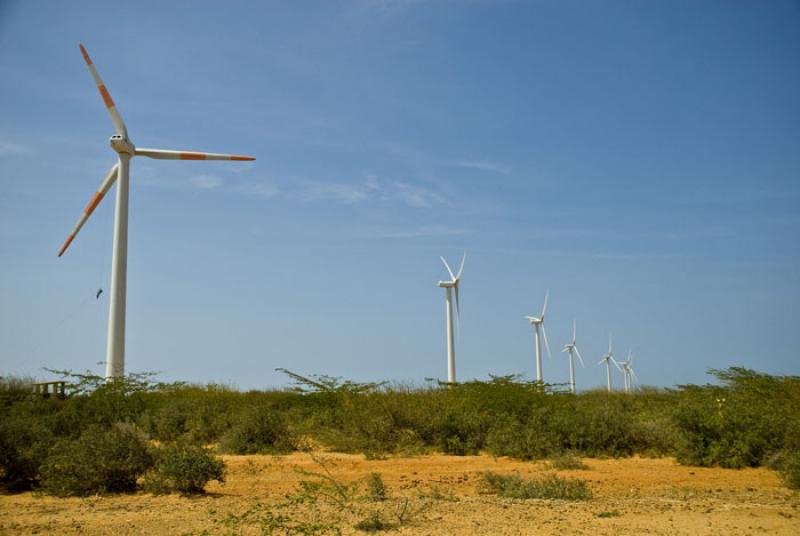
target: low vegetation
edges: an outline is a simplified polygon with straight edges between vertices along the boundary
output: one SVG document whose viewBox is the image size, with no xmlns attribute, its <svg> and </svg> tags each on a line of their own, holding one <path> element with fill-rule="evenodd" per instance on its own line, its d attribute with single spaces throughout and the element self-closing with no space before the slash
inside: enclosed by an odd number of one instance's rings
<svg viewBox="0 0 800 536">
<path fill-rule="evenodd" d="M 224 484 L 224 475 L 225 469 L 223 461 L 212 454 L 208 449 L 183 441 L 177 441 L 157 449 L 154 456 L 154 465 L 145 476 L 145 490 L 158 494 L 175 492 L 183 494 L 196 494 L 203 493 L 206 484 L 213 479 Z"/>
<path fill-rule="evenodd" d="M 482 473 L 479 483 L 479 489 L 482 493 L 495 494 L 505 498 L 516 499 L 543 499 L 577 501 L 589 500 L 591 496 L 591 491 L 583 480 L 562 478 L 555 475 L 551 475 L 540 479 L 524 479 L 518 475 L 501 475 L 491 472 Z"/>
<path fill-rule="evenodd" d="M 375 458 L 435 451 L 464 456 L 481 452 L 524 460 L 549 460 L 556 470 L 580 469 L 581 457 L 674 456 L 684 465 L 739 467 L 768 465 L 778 471 L 788 487 L 800 487 L 800 377 L 772 376 L 738 368 L 711 371 L 716 383 L 679 386 L 673 389 L 643 389 L 631 395 L 596 390 L 573 395 L 556 386 L 521 381 L 518 377 L 506 376 L 448 386 L 433 384 L 417 386 L 349 382 L 325 376 L 303 377 L 285 370 L 296 385 L 290 390 L 242 392 L 222 385 L 159 384 L 151 374 L 138 374 L 112 383 L 88 374 L 60 373 L 71 383 L 67 400 L 37 399 L 30 394 L 30 379 L 0 378 L 0 485 L 9 490 L 40 489 L 60 496 L 133 490 L 144 481 L 149 488 L 189 493 L 201 490 L 207 481 L 223 478 L 214 455 L 200 447 L 212 445 L 220 452 L 280 454 L 313 446 Z M 197 474 L 188 474 L 188 465 L 199 467 Z M 382 519 L 394 523 L 384 512 Z M 196 460 L 187 465 L 186 456 Z"/>
</svg>

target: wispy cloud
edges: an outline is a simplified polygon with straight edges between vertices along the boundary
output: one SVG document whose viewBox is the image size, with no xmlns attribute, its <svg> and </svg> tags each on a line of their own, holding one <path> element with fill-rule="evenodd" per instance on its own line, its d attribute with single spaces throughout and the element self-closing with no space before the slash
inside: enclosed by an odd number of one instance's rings
<svg viewBox="0 0 800 536">
<path fill-rule="evenodd" d="M 474 229 L 449 227 L 441 225 L 431 225 L 401 229 L 381 229 L 372 231 L 368 233 L 368 237 L 373 238 L 396 238 L 400 239 L 409 238 L 447 236 L 454 236 L 472 234 L 476 232 Z"/>
<path fill-rule="evenodd" d="M 416 208 L 424 208 L 448 203 L 446 197 L 433 189 L 403 181 L 384 179 L 369 173 L 361 183 L 337 183 L 316 181 L 306 183 L 299 192 L 298 196 L 305 201 L 323 201 L 327 200 L 347 204 L 355 204 L 369 201 L 392 202 L 400 202 L 408 206 Z"/>
<path fill-rule="evenodd" d="M 4 140 L 0 140 L 0 157 L 11 156 L 25 156 L 33 154 L 32 148 L 17 143 L 11 142 Z"/>
<path fill-rule="evenodd" d="M 235 192 L 246 195 L 268 198 L 274 197 L 280 193 L 279 189 L 272 184 L 260 183 L 245 183 L 237 185 L 233 189 Z"/>
<path fill-rule="evenodd" d="M 452 162 L 449 165 L 456 167 L 468 168 L 491 172 L 506 175 L 511 175 L 511 169 L 507 166 L 497 162 L 477 160 L 465 160 Z"/>
<path fill-rule="evenodd" d="M 346 204 L 353 204 L 365 201 L 371 196 L 364 185 L 354 185 L 343 183 L 312 182 L 306 184 L 300 193 L 300 197 L 305 201 L 328 200 Z"/>
<path fill-rule="evenodd" d="M 350 14 L 357 15 L 374 15 L 386 17 L 398 14 L 414 6 L 424 4 L 431 0 L 355 0 L 353 9 Z"/>
<path fill-rule="evenodd" d="M 410 206 L 420 208 L 428 207 L 433 205 L 446 203 L 445 197 L 429 189 L 412 185 L 402 182 L 394 182 L 391 186 L 396 192 L 397 196 Z"/>
<path fill-rule="evenodd" d="M 223 179 L 219 176 L 207 174 L 201 174 L 189 178 L 187 182 L 192 188 L 202 190 L 209 190 L 218 188 L 224 184 Z"/>
</svg>

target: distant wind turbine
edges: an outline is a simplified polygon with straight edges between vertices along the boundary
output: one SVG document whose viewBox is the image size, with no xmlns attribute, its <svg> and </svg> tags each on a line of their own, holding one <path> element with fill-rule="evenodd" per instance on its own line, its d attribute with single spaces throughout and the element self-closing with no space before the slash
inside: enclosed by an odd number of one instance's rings
<svg viewBox="0 0 800 536">
<path fill-rule="evenodd" d="M 531 324 L 534 328 L 535 332 L 535 344 L 536 366 L 537 381 L 542 383 L 542 370 L 541 347 L 541 340 L 543 336 L 549 358 L 551 355 L 544 325 L 545 314 L 548 302 L 549 290 L 546 292 L 542 311 L 540 317 L 527 316 L 525 317 Z"/>
<path fill-rule="evenodd" d="M 562 352 L 569 352 L 570 389 L 571 393 L 575 394 L 576 390 L 575 386 L 574 369 L 574 359 L 573 354 L 577 356 L 583 368 L 585 365 L 576 344 L 576 322 L 573 320 L 573 336 L 572 341 L 564 346 Z"/>
<path fill-rule="evenodd" d="M 452 291 L 454 290 L 455 294 L 456 308 L 458 327 L 460 334 L 460 316 L 459 285 L 461 276 L 464 266 L 466 255 L 465 251 L 458 272 L 455 276 L 444 257 L 439 256 L 451 278 L 449 281 L 438 281 L 438 287 L 446 289 L 446 312 L 447 334 L 448 374 L 448 383 L 456 383 L 455 355 L 455 346 L 453 324 Z"/>
<path fill-rule="evenodd" d="M 633 357 L 632 350 L 630 350 L 626 361 L 621 363 L 622 371 L 624 376 L 625 384 L 625 392 L 630 394 L 633 390 L 633 380 L 639 381 L 633 369 L 632 365 L 633 361 Z"/>
<path fill-rule="evenodd" d="M 622 371 L 617 361 L 613 358 L 612 343 L 612 338 L 610 333 L 609 338 L 609 346 L 608 351 L 598 363 L 598 365 L 605 363 L 607 368 L 607 389 L 610 393 L 612 389 L 611 382 L 611 378 L 610 365 L 613 364 L 618 370 Z"/>
<path fill-rule="evenodd" d="M 223 154 L 191 152 L 138 148 L 129 140 L 126 126 L 118 110 L 87 52 L 83 45 L 79 45 L 81 52 L 114 124 L 116 133 L 110 137 L 110 144 L 113 150 L 118 153 L 118 161 L 109 171 L 97 191 L 93 196 L 57 255 L 62 256 L 89 217 L 101 201 L 114 182 L 118 181 L 117 187 L 114 228 L 111 283 L 109 303 L 109 317 L 106 362 L 106 378 L 119 378 L 124 376 L 127 257 L 129 172 L 131 157 L 142 156 L 157 159 L 203 160 L 230 160 L 239 161 L 256 160 L 252 157 Z"/>
</svg>

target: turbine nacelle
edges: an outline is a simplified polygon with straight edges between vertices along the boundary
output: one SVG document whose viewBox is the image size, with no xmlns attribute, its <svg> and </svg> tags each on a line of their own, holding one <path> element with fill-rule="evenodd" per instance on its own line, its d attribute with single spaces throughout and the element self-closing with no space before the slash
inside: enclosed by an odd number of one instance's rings
<svg viewBox="0 0 800 536">
<path fill-rule="evenodd" d="M 134 157 L 136 151 L 135 147 L 131 141 L 126 137 L 120 134 L 116 134 L 111 136 L 109 142 L 112 149 L 121 154 L 127 154 Z"/>
<path fill-rule="evenodd" d="M 443 288 L 452 288 L 456 286 L 458 282 L 458 280 L 454 280 L 456 281 L 439 281 L 437 284 L 438 287 Z"/>
</svg>

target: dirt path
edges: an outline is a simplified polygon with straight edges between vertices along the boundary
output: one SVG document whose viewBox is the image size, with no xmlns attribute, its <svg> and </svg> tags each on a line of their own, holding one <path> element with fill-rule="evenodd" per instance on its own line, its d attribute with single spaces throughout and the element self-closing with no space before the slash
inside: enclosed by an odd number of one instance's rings
<svg viewBox="0 0 800 536">
<path fill-rule="evenodd" d="M 584 479 L 592 489 L 593 499 L 583 502 L 544 500 L 511 500 L 477 493 L 479 472 L 518 473 L 525 477 L 540 477 L 552 472 L 545 463 L 529 463 L 485 456 L 435 456 L 367 461 L 361 455 L 317 454 L 340 484 L 362 482 L 356 495 L 365 495 L 364 479 L 372 472 L 380 474 L 388 489 L 388 501 L 370 502 L 358 497 L 350 500 L 342 511 L 322 496 L 326 489 L 298 493 L 301 481 L 322 481 L 296 471 L 325 472 L 308 454 L 298 453 L 283 457 L 257 456 L 225 456 L 228 472 L 226 486 L 209 485 L 210 495 L 192 498 L 138 494 L 78 499 L 60 499 L 27 493 L 0 496 L 0 534 L 288 534 L 311 534 L 313 524 L 332 533 L 334 525 L 344 534 L 365 534 L 353 528 L 356 522 L 375 513 L 393 526 L 392 534 L 560 534 L 664 534 L 773 534 L 800 535 L 800 494 L 783 488 L 775 474 L 767 469 L 724 470 L 683 467 L 668 459 L 586 460 L 588 470 L 558 471 L 559 476 Z"/>
</svg>

